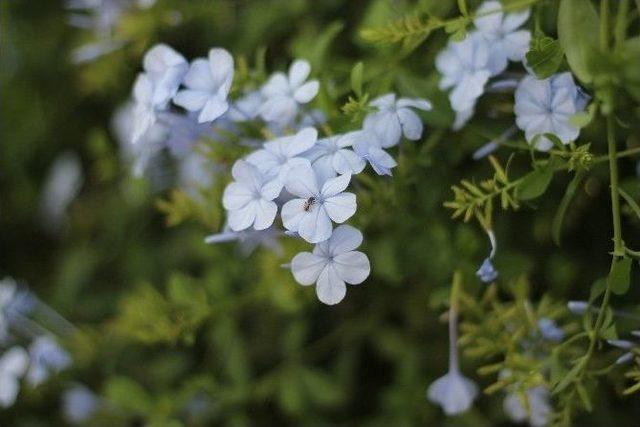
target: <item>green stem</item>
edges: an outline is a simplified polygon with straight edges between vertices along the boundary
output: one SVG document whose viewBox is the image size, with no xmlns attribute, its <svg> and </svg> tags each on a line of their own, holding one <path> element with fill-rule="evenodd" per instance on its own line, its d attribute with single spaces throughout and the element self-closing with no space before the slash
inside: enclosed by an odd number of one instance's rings
<svg viewBox="0 0 640 427">
<path fill-rule="evenodd" d="M 460 11 L 461 14 L 466 17 L 468 14 L 468 10 L 466 2 L 466 0 L 458 0 L 458 7 Z"/>
<path fill-rule="evenodd" d="M 627 27 L 627 15 L 629 4 L 629 0 L 620 0 L 618 7 L 615 26 L 614 31 L 614 37 L 616 50 L 620 50 L 625 40 Z"/>
<path fill-rule="evenodd" d="M 609 34 L 609 0 L 601 0 L 600 5 L 600 35 L 599 33 L 600 45 L 601 51 L 605 52 L 608 48 Z"/>
<path fill-rule="evenodd" d="M 624 246 L 622 236 L 619 195 L 618 187 L 619 183 L 616 146 L 615 133 L 615 126 L 613 114 L 607 115 L 607 138 L 610 173 L 610 184 L 612 211 L 614 239 L 614 258 L 620 256 L 624 256 Z"/>
<path fill-rule="evenodd" d="M 633 148 L 617 152 L 616 157 L 618 159 L 635 155 L 636 154 L 640 154 L 640 147 L 635 147 L 637 148 Z M 593 163 L 598 163 L 605 162 L 609 161 L 609 155 L 607 154 L 608 155 L 599 156 L 595 158 L 594 157 Z"/>
</svg>

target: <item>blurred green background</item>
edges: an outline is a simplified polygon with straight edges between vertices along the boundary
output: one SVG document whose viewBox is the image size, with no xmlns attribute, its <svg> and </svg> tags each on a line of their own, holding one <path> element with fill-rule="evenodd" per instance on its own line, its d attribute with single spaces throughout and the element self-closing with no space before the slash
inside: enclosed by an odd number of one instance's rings
<svg viewBox="0 0 640 427">
<path fill-rule="evenodd" d="M 363 285 L 349 288 L 346 300 L 332 308 L 317 302 L 313 289 L 300 287 L 280 264 L 288 262 L 301 245 L 287 240 L 282 257 L 262 249 L 245 258 L 231 245 L 207 246 L 202 239 L 222 226 L 221 222 L 206 225 L 190 218 L 170 228 L 155 203 L 168 193 L 154 190 L 147 181 L 131 177 L 110 125 L 114 111 L 127 100 L 144 51 L 157 42 L 167 43 L 190 59 L 205 55 L 210 47 L 221 46 L 253 63 L 256 52 L 266 47 L 267 70 L 283 70 L 293 58 L 308 57 L 323 87 L 348 86 L 350 68 L 361 59 L 372 76 L 395 57 L 393 46 L 370 47 L 358 37 L 359 28 L 393 21 L 410 13 L 432 13 L 444 17 L 457 14 L 454 0 L 236 0 L 160 0 L 150 9 L 125 15 L 118 29 L 130 41 L 121 49 L 87 64 L 73 65 L 69 53 L 89 37 L 88 32 L 69 26 L 62 1 L 4 0 L 1 5 L 0 276 L 10 275 L 29 284 L 31 290 L 81 329 L 65 341 L 74 358 L 74 366 L 40 388 L 22 391 L 15 406 L 0 413 L 2 426 L 64 426 L 59 399 L 68 381 L 82 382 L 111 403 L 94 421 L 93 425 L 356 426 L 510 426 L 502 410 L 502 396 L 481 397 L 468 414 L 448 420 L 425 396 L 427 385 L 447 371 L 447 326 L 437 319 L 444 310 L 454 269 L 463 269 L 469 290 L 483 290 L 474 273 L 489 249 L 481 229 L 453 221 L 441 204 L 450 197 L 450 187 L 464 177 L 486 178 L 490 173 L 486 162 L 472 162 L 471 153 L 510 126 L 513 117 L 478 118 L 458 134 L 448 130 L 453 118 L 444 95 L 438 91 L 433 59 L 446 42 L 445 34 L 435 34 L 409 57 L 392 63 L 391 71 L 367 83 L 367 90 L 375 96 L 388 90 L 431 99 L 437 110 L 424 116 L 427 127 L 421 142 L 403 145 L 397 155 L 399 166 L 390 180 L 372 176 L 358 191 L 359 211 L 351 222 L 363 230 L 365 241 L 362 249 L 371 259 L 372 275 Z M 498 214 L 495 221 L 499 247 L 496 264 L 504 283 L 524 274 L 530 278 L 534 299 L 546 293 L 559 300 L 586 299 L 592 282 L 607 274 L 611 232 L 606 169 L 594 172 L 570 209 L 561 249 L 551 241 L 550 223 L 568 180 L 558 176 L 549 195 L 517 212 Z M 52 234 L 38 212 L 48 170 L 59 153 L 70 150 L 80 155 L 85 181 L 69 209 L 65 227 Z M 580 426 L 636 425 L 640 410 L 636 397 L 616 399 L 613 384 L 599 387 L 596 411 L 579 419 Z M 484 98 L 477 110 L 505 111 L 513 101 L 509 94 Z M 640 194 L 632 160 L 621 162 L 628 190 Z M 586 130 L 596 152 L 605 151 L 601 128 Z M 463 358 L 463 371 L 484 386 L 491 382 L 476 375 L 474 361 Z M 639 296 L 636 288 L 615 305 L 627 306 Z M 329 98 L 336 108 L 327 112 L 332 119 L 345 97 Z M 639 246 L 640 234 L 628 233 L 628 244 Z M 515 163 L 514 174 L 526 171 L 526 163 Z"/>
</svg>

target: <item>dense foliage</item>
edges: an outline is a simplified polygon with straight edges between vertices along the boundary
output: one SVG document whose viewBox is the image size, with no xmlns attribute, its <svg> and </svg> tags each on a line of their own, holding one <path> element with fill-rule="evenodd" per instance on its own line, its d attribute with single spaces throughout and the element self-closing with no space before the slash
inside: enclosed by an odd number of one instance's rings
<svg viewBox="0 0 640 427">
<path fill-rule="evenodd" d="M 68 2 L 12 0 L 2 3 L 2 141 L 0 145 L 0 277 L 4 290 L 15 287 L 25 300 L 0 292 L 0 404 L 8 385 L 19 385 L 16 399 L 0 411 L 0 424 L 14 426 L 64 425 L 233 426 L 274 425 L 449 425 L 486 426 L 528 422 L 533 425 L 633 426 L 639 414 L 640 367 L 638 261 L 640 254 L 640 103 L 640 3 L 627 0 L 503 0 L 498 11 L 472 0 L 212 0 L 102 1 L 114 5 L 109 20 L 86 20 L 93 12 L 84 0 Z M 284 224 L 286 229 L 303 237 L 271 235 L 254 248 L 251 239 L 206 245 L 205 237 L 222 233 L 233 210 L 223 201 L 233 165 L 271 140 L 300 130 L 271 124 L 284 113 L 273 106 L 227 128 L 209 116 L 195 138 L 182 158 L 169 146 L 131 144 L 131 105 L 127 105 L 151 47 L 168 45 L 189 61 L 207 56 L 211 48 L 225 49 L 234 60 L 227 92 L 231 107 L 303 58 L 310 66 L 309 81 L 318 80 L 317 94 L 295 106 L 310 115 L 319 139 L 377 127 L 383 94 L 429 101 L 411 109 L 425 126 L 418 135 L 404 126 L 400 144 L 382 145 L 394 159 L 383 168 L 364 155 L 348 186 L 357 199 L 357 212 L 344 220 L 363 233 L 362 252 L 370 265 L 369 277 L 337 299 L 301 285 L 293 258 L 325 240 Z M 164 111 L 201 113 L 178 92 Z M 549 126 L 536 121 L 530 105 L 549 101 Z M 492 37 L 503 58 L 481 57 L 483 37 Z M 461 387 L 451 396 L 444 392 L 451 379 Z M 519 58 L 505 37 L 525 47 Z M 50 367 L 51 373 L 38 373 L 33 367 Z M 52 335 L 60 346 L 41 340 Z"/>
</svg>

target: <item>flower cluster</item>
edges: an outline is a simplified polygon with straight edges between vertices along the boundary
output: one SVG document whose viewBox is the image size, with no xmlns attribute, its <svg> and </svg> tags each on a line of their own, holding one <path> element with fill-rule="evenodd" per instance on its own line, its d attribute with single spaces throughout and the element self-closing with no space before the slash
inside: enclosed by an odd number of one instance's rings
<svg viewBox="0 0 640 427">
<path fill-rule="evenodd" d="M 450 89 L 449 99 L 456 116 L 453 128 L 458 130 L 473 116 L 476 103 L 485 91 L 489 80 L 504 73 L 510 61 L 522 63 L 526 70 L 533 73 L 526 64 L 525 55 L 529 49 L 531 34 L 529 30 L 520 29 L 528 20 L 530 13 L 528 9 L 516 12 L 504 13 L 500 2 L 492 0 L 484 2 L 477 10 L 474 22 L 476 29 L 461 41 L 449 41 L 446 49 L 439 54 L 435 65 L 442 75 L 440 89 Z M 570 120 L 575 114 L 584 110 L 589 99 L 575 83 L 570 73 L 560 73 L 545 79 L 539 79 L 532 73 L 519 80 L 505 76 L 492 84 L 495 89 L 515 87 L 515 111 L 517 127 L 524 131 L 526 140 L 538 150 L 548 151 L 554 143 L 544 134 L 554 134 L 564 145 L 575 140 L 579 134 L 579 129 Z"/>
<path fill-rule="evenodd" d="M 56 326 L 50 328 L 67 331 L 70 326 L 56 313 L 27 291 L 20 288 L 16 281 L 10 278 L 5 278 L 0 281 L 0 359 L 0 407 L 5 408 L 12 406 L 20 390 L 20 382 L 23 377 L 29 386 L 35 387 L 46 381 L 49 376 L 66 368 L 71 364 L 71 359 L 68 353 L 59 346 L 51 332 L 28 316 L 36 316 L 38 311 L 43 311 Z"/>
<path fill-rule="evenodd" d="M 399 144 L 402 139 L 419 140 L 424 126 L 415 110 L 429 111 L 432 105 L 424 99 L 400 98 L 390 92 L 370 102 L 372 111 L 364 120 L 361 129 L 319 137 L 317 126 L 324 122 L 324 116 L 308 107 L 319 91 L 319 82 L 309 78 L 312 69 L 306 60 L 294 60 L 287 73 L 275 72 L 259 89 L 245 93 L 236 101 L 230 98 L 234 72 L 234 59 L 225 49 L 212 48 L 207 58 L 197 58 L 189 64 L 181 55 L 167 45 L 157 45 L 147 52 L 143 61 L 144 71 L 137 77 L 133 90 L 134 105 L 129 133 L 138 169 L 142 171 L 154 154 L 167 147 L 175 155 L 188 150 L 201 137 L 214 137 L 221 129 L 235 136 L 237 141 L 256 148 L 235 163 L 231 170 L 232 181 L 224 190 L 222 201 L 227 214 L 227 228 L 223 233 L 207 237 L 209 243 L 250 239 L 257 241 L 273 242 L 274 236 L 285 234 L 297 237 L 315 245 L 313 252 L 304 252 L 295 256 L 290 266 L 294 277 L 302 285 L 315 284 L 319 299 L 326 304 L 336 304 L 344 298 L 346 291 L 345 283 L 360 284 L 370 273 L 369 259 L 364 254 L 354 250 L 362 243 L 362 234 L 354 228 L 343 224 L 357 211 L 356 193 L 348 191 L 353 176 L 362 172 L 368 163 L 378 175 L 390 175 L 397 164 L 387 150 Z M 246 122 L 258 123 L 272 138 L 266 141 L 245 141 L 241 124 Z M 283 228 L 277 226 L 278 212 Z M 158 123 L 165 128 L 158 131 Z M 176 142 L 175 134 L 182 135 Z"/>
</svg>

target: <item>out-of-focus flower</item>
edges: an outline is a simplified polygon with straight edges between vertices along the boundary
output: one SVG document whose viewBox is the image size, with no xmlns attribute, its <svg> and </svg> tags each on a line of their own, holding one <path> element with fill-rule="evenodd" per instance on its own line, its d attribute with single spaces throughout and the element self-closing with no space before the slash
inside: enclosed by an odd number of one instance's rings
<svg viewBox="0 0 640 427">
<path fill-rule="evenodd" d="M 365 160 L 348 147 L 352 146 L 355 141 L 354 132 L 343 135 L 338 135 L 318 140 L 316 144 L 303 154 L 305 158 L 310 160 L 315 171 L 322 176 L 327 178 L 334 177 L 338 174 L 356 174 L 361 172 L 365 166 Z"/>
<path fill-rule="evenodd" d="M 353 151 L 364 160 L 367 161 L 378 175 L 387 175 L 391 176 L 391 170 L 398 165 L 392 156 L 382 148 L 382 143 L 379 136 L 374 132 L 367 130 L 363 130 L 352 133 L 353 143 Z"/>
<path fill-rule="evenodd" d="M 453 88 L 449 95 L 449 100 L 454 111 L 464 113 L 463 118 L 467 120 L 471 117 L 476 101 L 484 92 L 485 85 L 491 76 L 500 71 L 490 62 L 490 47 L 488 42 L 480 33 L 471 33 L 463 41 L 449 41 L 445 50 L 438 54 L 436 61 L 436 67 L 442 75 L 439 86 L 442 90 Z"/>
<path fill-rule="evenodd" d="M 262 148 L 250 154 L 246 159 L 250 163 L 256 166 L 265 175 L 271 177 L 276 177 L 279 181 L 282 187 L 291 169 L 302 164 L 309 164 L 308 160 L 303 158 L 302 154 L 306 152 L 313 147 L 317 140 L 317 129 L 309 127 L 299 131 L 295 135 L 282 137 L 265 143 Z"/>
<path fill-rule="evenodd" d="M 349 225 L 340 225 L 333 232 L 329 239 L 314 246 L 313 252 L 300 252 L 292 259 L 291 270 L 297 282 L 306 286 L 316 283 L 316 292 L 320 301 L 331 306 L 338 303 L 346 296 L 346 283 L 354 285 L 362 283 L 368 276 L 370 272 L 370 262 L 364 253 L 354 250 L 361 245 L 363 238 L 360 231 Z"/>
<path fill-rule="evenodd" d="M 227 99 L 232 83 L 234 71 L 234 63 L 233 58 L 229 52 L 221 48 L 214 48 L 209 51 L 208 59 L 200 58 L 194 60 L 184 78 L 184 84 L 187 88 L 180 91 L 174 98 L 175 104 L 184 107 L 187 111 L 199 112 L 198 122 L 203 123 L 215 120 L 227 111 L 229 107 Z"/>
<path fill-rule="evenodd" d="M 479 32 L 489 43 L 491 68 L 494 75 L 505 70 L 508 64 L 508 60 L 515 61 L 522 61 L 529 48 L 529 44 L 531 37 L 530 31 L 526 30 L 517 30 L 528 20 L 530 13 L 529 9 L 510 13 L 504 14 L 502 10 L 502 4 L 498 1 L 493 0 L 484 2 L 476 11 L 476 17 L 473 21 Z"/>
<path fill-rule="evenodd" d="M 429 101 L 419 98 L 400 98 L 396 100 L 396 94 L 390 93 L 377 98 L 370 103 L 378 111 L 368 114 L 363 123 L 363 129 L 375 132 L 380 138 L 382 147 L 387 148 L 398 144 L 402 135 L 409 140 L 416 140 L 420 139 L 423 129 L 423 125 L 420 118 L 411 108 L 419 109 L 425 111 L 429 111 L 432 107 Z"/>
<path fill-rule="evenodd" d="M 274 252 L 278 255 L 282 255 L 282 248 L 278 238 L 284 233 L 273 226 L 265 230 L 244 230 L 236 232 L 227 227 L 222 232 L 210 235 L 205 238 L 205 243 L 210 244 L 233 242 L 239 242 L 240 252 L 245 256 L 249 256 L 258 246 L 262 246 Z"/>
<path fill-rule="evenodd" d="M 551 319 L 547 318 L 540 318 L 538 321 L 538 327 L 543 338 L 548 341 L 555 342 L 561 342 L 564 338 L 565 335 L 563 330 L 557 326 L 556 322 Z"/>
<path fill-rule="evenodd" d="M 57 231 L 64 222 L 68 207 L 78 194 L 83 182 L 82 169 L 79 157 L 74 152 L 64 152 L 55 159 L 46 179 L 40 202 L 40 212 L 42 223 L 52 231 Z"/>
<path fill-rule="evenodd" d="M 482 282 L 486 283 L 490 283 L 496 280 L 499 274 L 493 265 L 492 261 L 495 256 L 497 249 L 497 242 L 493 230 L 486 230 L 487 234 L 489 238 L 491 246 L 491 250 L 489 256 L 485 258 L 481 266 L 477 271 L 476 274 Z"/>
<path fill-rule="evenodd" d="M 612 346 L 619 348 L 626 351 L 616 361 L 617 364 L 624 364 L 629 362 L 633 360 L 635 356 L 640 352 L 640 342 L 636 341 L 627 340 L 619 339 L 614 340 L 607 340 L 607 343 Z M 631 332 L 632 335 L 637 338 L 640 338 L 640 330 L 632 331 Z"/>
<path fill-rule="evenodd" d="M 526 399 L 526 407 L 522 399 L 521 395 L 515 392 L 509 393 L 505 398 L 503 402 L 503 408 L 507 415 L 515 422 L 523 422 L 528 421 L 531 426 L 536 427 L 542 427 L 547 425 L 549 421 L 549 417 L 551 413 L 551 407 L 549 402 L 550 396 L 549 391 L 543 386 L 532 387 L 523 392 Z"/>
<path fill-rule="evenodd" d="M 577 315 L 581 315 L 585 313 L 586 313 L 589 308 L 589 304 L 585 301 L 570 301 L 567 303 L 567 307 L 570 312 Z"/>
<path fill-rule="evenodd" d="M 315 80 L 306 81 L 312 69 L 306 60 L 296 60 L 291 65 L 289 69 L 288 76 L 281 72 L 274 73 L 262 88 L 261 93 L 265 100 L 260 109 L 260 114 L 265 121 L 272 122 L 276 122 L 282 125 L 288 125 L 293 121 L 299 110 L 300 105 L 309 103 L 316 95 L 319 89 L 319 82 Z"/>
<path fill-rule="evenodd" d="M 51 373 L 55 373 L 59 372 L 67 367 L 71 364 L 71 358 L 67 352 L 59 346 L 55 339 L 49 335 L 42 335 L 33 340 L 29 347 L 29 369 L 26 375 L 26 378 L 29 384 L 34 387 L 45 381 Z"/>
<path fill-rule="evenodd" d="M 332 231 L 332 222 L 343 223 L 356 212 L 356 198 L 355 194 L 343 191 L 347 188 L 351 178 L 351 174 L 345 174 L 319 183 L 316 175 L 310 165 L 306 164 L 292 169 L 286 182 L 285 187 L 289 193 L 297 197 L 285 203 L 282 208 L 282 220 L 286 229 L 298 232 L 303 239 L 311 243 L 318 243 L 330 239 Z"/>
<path fill-rule="evenodd" d="M 29 357 L 27 353 L 22 347 L 14 346 L 7 350 L 0 358 L 0 407 L 5 408 L 9 407 L 13 405 L 19 392 L 20 386 L 20 379 L 26 371 L 29 363 Z"/>
<path fill-rule="evenodd" d="M 79 384 L 75 384 L 64 392 L 62 399 L 63 399 L 63 412 L 67 421 L 73 424 L 82 424 L 91 418 L 100 406 L 100 400 L 98 396 L 86 387 Z"/>
<path fill-rule="evenodd" d="M 528 76 L 522 79 L 515 92 L 515 104 L 514 109 L 516 116 L 516 125 L 525 132 L 525 137 L 530 144 L 535 144 L 535 148 L 542 151 L 548 151 L 554 144 L 544 134 L 553 134 L 564 144 L 568 144 L 578 137 L 580 130 L 569 122 L 571 117 L 582 110 L 586 104 L 584 96 L 575 83 L 571 74 L 567 72 L 554 75 L 549 78 L 540 80 L 533 76 Z"/>
<path fill-rule="evenodd" d="M 280 194 L 281 185 L 277 180 L 266 176 L 259 171 L 257 167 L 246 161 L 240 160 L 233 165 L 232 174 L 234 181 L 227 186 L 223 195 L 223 206 L 228 212 L 228 223 L 231 229 L 235 231 L 243 230 L 252 226 L 257 230 L 263 230 L 268 228 L 272 225 L 277 213 L 277 205 L 273 200 Z"/>
<path fill-rule="evenodd" d="M 447 374 L 439 378 L 430 385 L 427 391 L 427 398 L 432 402 L 441 406 L 444 412 L 449 416 L 460 414 L 466 411 L 470 408 L 478 393 L 478 386 L 471 380 L 463 376 L 460 371 L 458 359 L 457 341 L 458 339 L 458 324 L 457 303 L 452 295 L 452 302 L 449 312 L 449 369 Z M 457 293 L 455 282 L 452 294 Z"/>
</svg>

